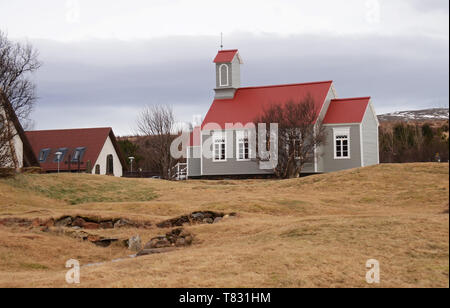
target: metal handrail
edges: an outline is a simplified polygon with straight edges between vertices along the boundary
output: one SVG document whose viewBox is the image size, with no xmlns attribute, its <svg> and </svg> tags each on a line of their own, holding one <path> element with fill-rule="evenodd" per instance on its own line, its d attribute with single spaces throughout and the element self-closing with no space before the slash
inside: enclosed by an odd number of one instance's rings
<svg viewBox="0 0 450 308">
<path fill-rule="evenodd" d="M 170 178 L 173 180 L 178 180 L 176 181 L 183 180 L 187 180 L 188 178 L 188 167 L 187 163 L 178 163 L 173 167 L 171 168 L 170 173 Z"/>
</svg>

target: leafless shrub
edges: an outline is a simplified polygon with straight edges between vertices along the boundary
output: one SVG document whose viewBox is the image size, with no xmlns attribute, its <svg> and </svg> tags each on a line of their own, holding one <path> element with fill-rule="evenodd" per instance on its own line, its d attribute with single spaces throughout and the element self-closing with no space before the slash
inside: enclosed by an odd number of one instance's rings
<svg viewBox="0 0 450 308">
<path fill-rule="evenodd" d="M 8 98 L 17 116 L 23 125 L 27 127 L 30 120 L 29 116 L 33 109 L 36 98 L 35 84 L 30 78 L 30 74 L 36 71 L 41 65 L 38 59 L 38 52 L 30 44 L 14 43 L 7 39 L 6 34 L 0 31 L 0 87 L 4 92 Z"/>
<path fill-rule="evenodd" d="M 313 162 L 316 148 L 325 143 L 326 139 L 326 135 L 324 127 L 321 121 L 316 121 L 318 117 L 314 101 L 311 95 L 307 95 L 303 100 L 297 101 L 292 100 L 282 104 L 273 104 L 267 109 L 263 113 L 260 117 L 256 119 L 255 123 L 264 123 L 268 126 L 271 123 L 278 123 L 278 163 L 274 171 L 275 175 L 280 178 L 290 178 L 299 176 L 305 164 Z M 269 134 L 266 139 L 269 140 Z"/>
<path fill-rule="evenodd" d="M 137 123 L 138 131 L 141 136 L 147 136 L 149 141 L 144 148 L 146 159 L 152 162 L 150 163 L 158 168 L 162 178 L 168 179 L 169 175 L 168 171 L 173 165 L 174 161 L 170 153 L 170 148 L 172 141 L 177 137 L 174 134 L 175 124 L 175 118 L 171 107 L 163 106 L 147 106 L 140 114 Z"/>
</svg>

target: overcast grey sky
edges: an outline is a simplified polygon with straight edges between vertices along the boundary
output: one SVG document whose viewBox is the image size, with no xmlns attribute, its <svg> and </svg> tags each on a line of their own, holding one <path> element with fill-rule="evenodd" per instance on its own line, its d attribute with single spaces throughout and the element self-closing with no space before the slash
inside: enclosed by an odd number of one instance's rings
<svg viewBox="0 0 450 308">
<path fill-rule="evenodd" d="M 311 1 L 289 0 L 266 1 L 158 0 L 95 0 L 39 0 L 0 0 L 0 30 L 6 31 L 11 39 L 31 41 L 38 49 L 44 65 L 34 77 L 38 87 L 39 100 L 33 115 L 37 129 L 110 126 L 120 135 L 133 133 L 138 112 L 147 104 L 165 104 L 172 105 L 179 120 L 190 121 L 194 115 L 205 115 L 213 99 L 214 69 L 212 62 L 220 44 L 220 32 L 224 33 L 224 48 L 238 48 L 244 61 L 241 74 L 243 86 L 334 80 L 339 97 L 372 96 L 377 113 L 433 107 L 448 107 L 449 99 L 449 0 L 321 0 Z"/>
</svg>

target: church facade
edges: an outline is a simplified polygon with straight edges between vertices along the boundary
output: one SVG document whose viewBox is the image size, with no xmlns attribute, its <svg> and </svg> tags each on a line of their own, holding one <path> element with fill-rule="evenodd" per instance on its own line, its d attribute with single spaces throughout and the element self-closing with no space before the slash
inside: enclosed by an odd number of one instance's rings
<svg viewBox="0 0 450 308">
<path fill-rule="evenodd" d="M 207 176 L 237 176 L 270 175 L 274 169 L 261 169 L 259 162 L 250 155 L 246 124 L 251 123 L 271 104 L 282 104 L 290 100 L 300 101 L 307 96 L 313 97 L 318 116 L 317 121 L 322 121 L 326 131 L 326 143 L 316 148 L 314 158 L 304 166 L 302 172 L 310 174 L 330 172 L 379 164 L 378 127 L 379 123 L 370 97 L 346 98 L 338 98 L 333 81 L 326 81 L 253 87 L 241 87 L 240 68 L 243 62 L 238 50 L 220 50 L 214 60 L 216 68 L 216 84 L 214 100 L 201 126 L 193 130 L 187 150 L 188 177 L 193 178 Z"/>
</svg>

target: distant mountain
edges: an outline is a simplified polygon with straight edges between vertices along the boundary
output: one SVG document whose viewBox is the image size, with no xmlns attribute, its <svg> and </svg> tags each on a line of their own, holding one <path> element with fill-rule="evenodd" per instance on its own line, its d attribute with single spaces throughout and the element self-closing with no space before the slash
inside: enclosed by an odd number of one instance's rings
<svg viewBox="0 0 450 308">
<path fill-rule="evenodd" d="M 384 122 L 403 121 L 407 122 L 410 121 L 418 121 L 422 122 L 425 121 L 436 121 L 449 120 L 449 108 L 435 108 L 431 109 L 428 109 L 412 111 L 405 111 L 395 112 L 381 115 L 377 115 L 380 122 Z"/>
</svg>

